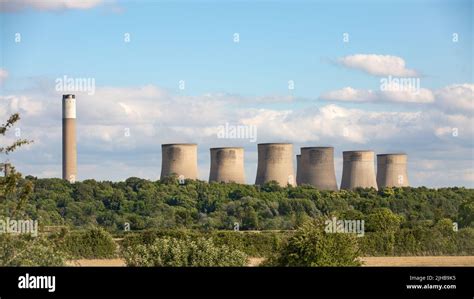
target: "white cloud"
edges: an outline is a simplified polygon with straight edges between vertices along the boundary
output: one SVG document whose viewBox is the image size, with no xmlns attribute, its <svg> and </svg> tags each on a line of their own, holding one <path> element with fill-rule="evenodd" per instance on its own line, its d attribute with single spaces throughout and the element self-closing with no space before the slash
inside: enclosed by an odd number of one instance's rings
<svg viewBox="0 0 474 299">
<path fill-rule="evenodd" d="M 21 96 L 9 95 L 7 96 L 0 96 L 0 117 L 5 118 L 12 114 L 17 112 L 24 116 L 33 116 L 40 115 L 43 109 L 43 103 L 36 101 L 31 98 L 27 96 Z"/>
<path fill-rule="evenodd" d="M 98 87 L 94 96 L 76 93 L 78 112 L 77 122 L 80 170 L 79 179 L 90 178 L 116 180 L 135 175 L 154 179 L 158 178 L 161 165 L 160 144 L 176 142 L 198 142 L 201 179 L 207 179 L 209 163 L 209 148 L 217 146 L 244 146 L 246 151 L 246 173 L 249 184 L 254 180 L 256 161 L 256 143 L 241 139 L 217 139 L 216 128 L 223 123 L 257 125 L 257 143 L 286 141 L 294 143 L 295 154 L 300 146 L 332 145 L 338 151 L 354 149 L 372 149 L 378 152 L 402 150 L 408 152 L 413 166 L 418 159 L 426 159 L 442 150 L 468 161 L 471 157 L 473 132 L 473 115 L 448 114 L 436 109 L 436 105 L 430 106 L 430 110 L 405 112 L 381 111 L 369 111 L 332 104 L 315 107 L 312 103 L 283 110 L 240 106 L 234 105 L 235 97 L 226 97 L 222 95 L 183 96 L 171 93 L 152 85 L 132 88 Z M 40 176 L 59 173 L 61 158 L 61 95 L 46 95 L 38 91 L 33 94 L 7 96 L 0 98 L 0 119 L 4 119 L 10 113 L 20 111 L 23 117 L 21 121 L 22 137 L 35 140 L 34 144 L 24 150 L 14 153 L 12 162 L 19 166 L 20 171 Z M 418 171 L 426 180 L 417 178 L 412 181 L 418 185 L 447 185 L 472 184 L 465 179 L 470 163 L 456 164 L 459 169 L 451 172 L 449 180 L 444 181 L 437 177 L 431 182 L 430 170 L 421 166 L 413 168 L 413 172 Z M 457 128 L 459 134 L 453 137 L 452 128 Z M 445 160 L 434 156 L 433 160 Z"/>
<path fill-rule="evenodd" d="M 316 108 L 306 108 L 299 110 L 292 110 L 280 111 L 265 109 L 256 109 L 247 111 L 247 117 L 241 118 L 241 122 L 257 125 L 258 129 L 259 142 L 273 142 L 288 141 L 297 143 L 318 142 L 333 144 L 369 144 L 375 141 L 380 141 L 420 134 L 420 125 L 429 117 L 421 112 L 374 112 L 357 109 L 350 109 L 332 104 Z M 423 134 L 429 134 L 429 123 L 423 126 Z"/>
<path fill-rule="evenodd" d="M 347 56 L 338 59 L 338 62 L 342 65 L 350 68 L 357 69 L 361 70 L 375 76 L 388 76 L 388 75 L 404 77 L 410 77 L 417 76 L 417 72 L 415 70 L 407 69 L 405 65 L 405 61 L 400 57 L 389 55 L 365 54 L 357 54 L 353 55 Z"/>
<path fill-rule="evenodd" d="M 103 0 L 0 0 L 0 11 L 17 11 L 29 8 L 42 11 L 60 10 L 71 9 L 88 9 L 93 8 L 103 3 Z"/>
<path fill-rule="evenodd" d="M 434 100 L 433 92 L 428 89 L 420 88 L 421 89 L 410 88 L 403 90 L 402 88 L 398 88 L 397 84 L 390 84 L 387 90 L 371 90 L 355 89 L 351 87 L 345 87 L 341 89 L 327 92 L 322 94 L 319 99 L 323 100 L 336 101 L 359 102 L 395 102 L 418 103 L 432 103 Z"/>
<path fill-rule="evenodd" d="M 338 90 L 331 91 L 324 93 L 320 96 L 320 99 L 325 100 L 345 101 L 358 102 L 363 102 L 374 101 L 378 98 L 375 91 L 371 90 L 361 90 L 355 89 L 351 87 L 345 87 Z"/>
<path fill-rule="evenodd" d="M 440 109 L 446 112 L 453 113 L 458 113 L 471 115 L 474 111 L 474 84 L 467 83 L 461 84 L 453 84 L 437 90 L 433 91 L 423 88 L 417 88 L 413 86 L 401 86 L 396 83 L 389 83 L 384 90 L 371 90 L 357 89 L 350 87 L 345 87 L 341 89 L 326 92 L 320 95 L 319 99 L 330 101 L 355 102 L 389 102 L 412 103 L 434 103 Z"/>
<path fill-rule="evenodd" d="M 455 112 L 468 113 L 472 114 L 474 111 L 474 84 L 453 84 L 445 87 L 436 91 L 435 92 L 436 100 L 440 107 L 450 112 Z"/>
<path fill-rule="evenodd" d="M 420 159 L 409 161 L 410 165 L 409 176 L 412 184 L 430 186 L 446 186 L 446 182 L 456 182 L 451 184 L 453 186 L 467 186 L 471 187 L 474 186 L 474 182 L 473 161 L 468 159 L 453 160 L 435 159 L 424 159 L 420 157 Z"/>
</svg>

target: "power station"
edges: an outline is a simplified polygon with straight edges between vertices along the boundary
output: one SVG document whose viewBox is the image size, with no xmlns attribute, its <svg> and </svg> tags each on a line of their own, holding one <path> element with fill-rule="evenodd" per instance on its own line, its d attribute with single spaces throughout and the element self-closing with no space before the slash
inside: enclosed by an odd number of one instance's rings
<svg viewBox="0 0 474 299">
<path fill-rule="evenodd" d="M 179 144 L 162 144 L 162 161 L 161 178 L 164 178 L 168 176 L 175 175 L 181 178 L 187 179 L 191 179 L 195 180 L 198 176 L 197 161 L 197 144 L 185 143 Z"/>
<path fill-rule="evenodd" d="M 293 145 L 289 143 L 265 143 L 263 144 L 258 144 L 258 159 L 257 172 L 255 184 L 258 185 L 262 185 L 267 182 L 272 181 L 276 181 L 280 186 L 295 185 L 293 162 Z"/>
<path fill-rule="evenodd" d="M 62 138 L 63 136 L 62 145 L 62 163 L 63 167 L 62 174 L 63 179 L 67 180 L 72 183 L 74 183 L 76 179 L 77 175 L 77 158 L 76 135 L 76 102 L 75 95 L 71 94 L 66 94 L 68 95 L 63 95 L 62 102 Z"/>
<path fill-rule="evenodd" d="M 301 147 L 301 154 L 296 155 L 297 169 L 295 183 L 293 164 L 293 145 L 289 143 L 263 143 L 258 145 L 258 163 L 255 184 L 260 185 L 270 181 L 276 181 L 281 186 L 307 184 L 321 190 L 338 190 L 337 185 L 334 164 L 334 147 Z M 394 154 L 377 154 L 377 176 L 375 176 L 374 161 L 374 151 L 343 151 L 343 171 L 341 185 L 341 189 L 366 188 L 402 187 L 409 186 L 407 171 L 407 155 L 398 153 Z M 76 115 L 76 100 L 74 94 L 65 94 L 62 99 L 62 178 L 72 183 L 76 181 L 77 173 Z M 198 179 L 197 154 L 197 144 L 187 143 L 179 144 L 162 144 L 162 160 L 161 179 L 174 174 L 183 179 Z M 209 182 L 226 182 L 245 183 L 244 160 L 244 149 L 240 147 L 222 147 L 210 149 L 211 164 Z M 9 175 L 11 171 L 11 166 L 8 162 L 2 165 L 5 176 Z"/>
<path fill-rule="evenodd" d="M 210 148 L 210 156 L 211 160 L 209 182 L 222 182 L 226 183 L 233 182 L 241 184 L 245 184 L 244 165 L 244 149 L 241 147 L 224 147 L 220 148 Z"/>
<path fill-rule="evenodd" d="M 343 169 L 341 185 L 341 189 L 346 189 L 350 190 L 358 187 L 367 188 L 371 187 L 377 189 L 377 185 L 374 166 L 374 151 L 365 150 L 361 151 L 343 151 Z"/>
<path fill-rule="evenodd" d="M 391 187 L 404 187 L 409 186 L 407 171 L 407 155 L 402 153 L 397 153 L 395 154 L 381 154 L 377 155 L 377 182 L 378 188 Z"/>
<path fill-rule="evenodd" d="M 300 183 L 310 185 L 321 190 L 327 190 L 338 191 L 334 165 L 334 147 L 303 147 L 301 150 L 301 159 Z"/>
</svg>

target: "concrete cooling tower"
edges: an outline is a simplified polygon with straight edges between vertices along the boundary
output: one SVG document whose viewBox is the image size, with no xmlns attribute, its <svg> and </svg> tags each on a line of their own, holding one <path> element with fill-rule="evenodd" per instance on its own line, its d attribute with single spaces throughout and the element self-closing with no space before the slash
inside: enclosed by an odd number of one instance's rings
<svg viewBox="0 0 474 299">
<path fill-rule="evenodd" d="M 280 186 L 295 185 L 294 171 L 293 166 L 293 145 L 288 143 L 268 143 L 264 144 L 258 144 L 258 161 L 256 181 L 255 184 L 260 185 L 270 181 L 277 181 Z"/>
<path fill-rule="evenodd" d="M 409 186 L 407 171 L 407 154 L 378 154 L 377 157 L 377 183 L 379 188 L 390 187 L 402 187 Z"/>
<path fill-rule="evenodd" d="M 343 154 L 343 172 L 342 176 L 341 189 L 351 189 L 359 187 L 366 188 L 372 187 L 377 189 L 377 185 L 376 180 L 374 166 L 374 151 L 344 151 Z"/>
<path fill-rule="evenodd" d="M 77 158 L 76 135 L 76 104 L 75 95 L 70 94 L 66 95 L 63 95 L 62 102 L 62 138 L 63 136 L 62 145 L 62 175 L 63 179 L 67 180 L 72 183 L 75 182 L 77 175 Z"/>
<path fill-rule="evenodd" d="M 174 174 L 180 177 L 181 175 L 185 179 L 197 179 L 198 175 L 197 164 L 197 144 L 162 144 L 162 160 L 161 179 Z"/>
<path fill-rule="evenodd" d="M 296 179 L 296 183 L 298 186 L 301 185 L 301 154 L 297 154 L 299 155 L 296 155 L 297 166 Z"/>
<path fill-rule="evenodd" d="M 302 169 L 300 174 L 301 176 L 300 180 L 302 184 L 307 184 L 315 187 L 321 190 L 330 190 L 337 191 L 337 184 L 334 165 L 334 147 L 303 147 L 301 150 L 301 165 Z"/>
<path fill-rule="evenodd" d="M 245 183 L 244 168 L 244 149 L 240 147 L 224 147 L 222 148 L 211 148 L 210 151 L 211 161 L 209 182 L 226 182 L 224 183 L 233 182 L 243 184 Z"/>
</svg>

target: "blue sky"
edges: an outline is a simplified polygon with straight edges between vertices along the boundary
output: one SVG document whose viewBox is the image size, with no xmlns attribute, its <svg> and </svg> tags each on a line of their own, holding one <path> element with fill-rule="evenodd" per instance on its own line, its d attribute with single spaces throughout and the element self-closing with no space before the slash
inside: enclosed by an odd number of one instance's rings
<svg viewBox="0 0 474 299">
<path fill-rule="evenodd" d="M 2 37 L 3 65 L 16 77 L 44 76 L 57 77 L 66 73 L 72 76 L 93 77 L 102 85 L 130 86 L 154 83 L 166 88 L 176 89 L 178 80 L 186 79 L 189 93 L 226 92 L 250 95 L 284 94 L 288 80 L 293 79 L 298 85 L 294 93 L 299 96 L 312 97 L 328 89 L 338 88 L 348 84 L 371 87 L 379 83 L 369 76 L 358 76 L 352 71 L 342 71 L 331 62 L 338 57 L 356 53 L 387 53 L 404 58 L 409 66 L 424 71 L 426 87 L 441 87 L 452 82 L 464 82 L 472 80 L 470 69 L 459 70 L 461 66 L 472 60 L 472 6 L 469 1 L 298 1 L 232 1 L 228 3 L 213 1 L 127 1 L 116 3 L 124 12 L 116 13 L 106 6 L 88 10 L 38 12 L 31 10 L 2 14 L 4 28 Z M 24 40 L 20 48 L 12 38 L 16 32 L 21 32 Z M 450 40 L 453 32 L 459 33 L 460 39 L 455 48 Z M 341 42 L 343 32 L 349 33 L 350 42 L 346 44 Z M 123 33 L 131 33 L 131 43 L 123 43 Z M 233 33 L 240 33 L 240 44 L 233 43 Z"/>
<path fill-rule="evenodd" d="M 83 0 L 63 1 L 7 0 L 0 11 L 1 39 L 1 68 L 6 72 L 0 89 L 5 113 L 23 109 L 25 131 L 44 141 L 12 157 L 17 160 L 19 169 L 40 176 L 57 175 L 58 149 L 48 148 L 46 144 L 58 145 L 56 140 L 49 142 L 46 133 L 33 132 L 33 128 L 57 126 L 54 119 L 58 112 L 51 102 L 54 98 L 54 80 L 63 76 L 94 78 L 98 92 L 89 99 L 90 103 L 101 101 L 99 94 L 113 106 L 123 102 L 131 107 L 141 99 L 125 101 L 119 97 L 108 98 L 114 88 L 124 93 L 136 91 L 147 85 L 157 89 L 150 92 L 163 100 L 184 104 L 183 111 L 192 103 L 211 114 L 207 123 L 189 121 L 186 125 L 191 130 L 202 128 L 199 132 L 175 132 L 169 137 L 189 141 L 199 139 L 203 144 L 201 153 L 203 180 L 206 175 L 207 147 L 218 143 L 203 129 L 228 121 L 237 123 L 245 121 L 266 124 L 276 119 L 274 126 L 288 129 L 278 133 L 270 126 L 259 129 L 259 140 L 274 140 L 276 135 L 295 143 L 295 152 L 300 145 L 333 144 L 337 149 L 370 148 L 380 150 L 403 149 L 416 159 L 412 171 L 425 171 L 414 182 L 419 185 L 438 186 L 444 184 L 473 186 L 472 124 L 473 10 L 471 1 L 118 1 Z M 125 169 L 137 161 L 127 157 L 140 152 L 142 160 L 147 154 L 159 164 L 159 137 L 154 144 L 142 145 L 130 144 L 129 150 L 115 149 L 112 155 L 104 150 L 114 137 L 110 130 L 133 126 L 140 122 L 149 123 L 157 133 L 156 126 L 180 127 L 181 118 L 164 121 L 152 117 L 148 119 L 138 112 L 139 118 L 128 115 L 122 121 L 105 123 L 106 136 L 79 135 L 85 141 L 80 146 L 79 157 L 94 165 L 101 161 L 112 164 L 116 158 Z M 384 68 L 384 75 L 376 75 L 369 67 L 383 55 L 403 59 L 405 70 L 414 70 L 430 100 L 415 98 L 409 101 L 401 96 L 388 99 L 382 94 L 369 101 L 361 101 L 358 95 L 346 101 L 325 95 L 329 92 L 349 87 L 360 91 L 379 90 L 381 78 L 392 74 L 389 67 Z M 355 112 L 361 121 L 349 125 L 360 129 L 351 140 L 341 141 L 339 133 L 327 132 L 306 137 L 297 136 L 292 131 L 303 128 L 318 131 L 326 120 L 323 108 L 336 104 L 340 118 L 338 125 Z M 35 150 L 52 156 L 47 164 L 32 167 L 25 152 Z M 81 179 L 89 177 L 122 179 L 128 175 L 94 171 L 92 166 L 80 174 Z M 393 138 L 389 141 L 376 136 L 378 122 L 381 130 L 393 128 Z M 462 129 L 462 138 L 446 140 L 446 132 L 453 128 Z M 437 167 L 441 170 L 447 167 L 453 172 L 449 180 L 428 172 L 436 172 Z M 83 124 L 93 126 L 98 118 L 83 112 Z M 216 110 L 206 108 L 209 98 L 226 104 Z M 457 164 L 444 163 L 446 152 L 456 153 Z M 254 156 L 248 163 L 249 183 L 253 180 Z M 154 170 L 139 172 L 133 174 L 154 178 Z M 468 99 L 461 103 L 447 103 L 458 98 L 460 93 Z M 298 117 L 309 121 L 285 126 Z M 179 80 L 186 80 L 186 90 L 178 90 Z M 245 143 L 246 150 L 254 153 L 256 145 Z M 230 101 L 229 96 L 246 98 L 242 102 Z M 288 80 L 294 80 L 295 90 L 288 90 Z M 15 43 L 15 33 L 21 33 L 21 43 Z M 124 33 L 130 33 L 130 43 L 124 43 Z M 343 43 L 343 33 L 349 33 L 349 42 Z M 385 113 L 401 113 L 390 120 Z M 234 32 L 239 34 L 240 42 L 233 42 Z M 459 34 L 458 42 L 451 41 L 453 33 Z M 347 64 L 341 63 L 343 57 L 352 57 Z M 266 101 L 252 100 L 261 97 L 274 98 Z M 353 55 L 362 55 L 363 62 L 358 61 Z M 240 109 L 238 117 L 231 114 L 235 109 Z M 293 100 L 281 99 L 289 95 L 294 96 Z M 149 99 L 160 106 L 161 100 Z M 26 106 L 38 107 L 33 111 Z M 137 97 L 147 96 L 138 92 Z"/>
</svg>

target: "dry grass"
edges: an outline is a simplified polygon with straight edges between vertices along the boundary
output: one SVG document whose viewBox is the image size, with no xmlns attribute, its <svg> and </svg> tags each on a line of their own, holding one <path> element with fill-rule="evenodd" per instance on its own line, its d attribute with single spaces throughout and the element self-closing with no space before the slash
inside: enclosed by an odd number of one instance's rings
<svg viewBox="0 0 474 299">
<path fill-rule="evenodd" d="M 72 260 L 67 262 L 66 265 L 69 266 L 81 266 L 100 267 L 120 267 L 125 266 L 125 264 L 124 260 L 119 258 L 114 258 L 116 259 L 86 259 Z"/>
<path fill-rule="evenodd" d="M 474 256 L 410 256 L 408 257 L 364 257 L 360 259 L 364 262 L 364 266 L 409 266 L 474 266 Z"/>
<path fill-rule="evenodd" d="M 249 257 L 247 266 L 251 267 L 255 267 L 260 265 L 265 259 L 266 258 L 256 257 Z"/>
<path fill-rule="evenodd" d="M 371 267 L 376 266 L 415 266 L 474 266 L 474 256 L 412 256 L 408 257 L 362 257 L 361 259 L 364 264 L 363 266 Z M 102 267 L 100 266 L 109 267 L 121 267 L 125 266 L 124 260 L 119 258 L 113 259 L 83 259 L 68 261 L 66 266 L 81 266 Z M 252 267 L 260 265 L 266 258 L 250 257 L 247 266 Z"/>
</svg>

